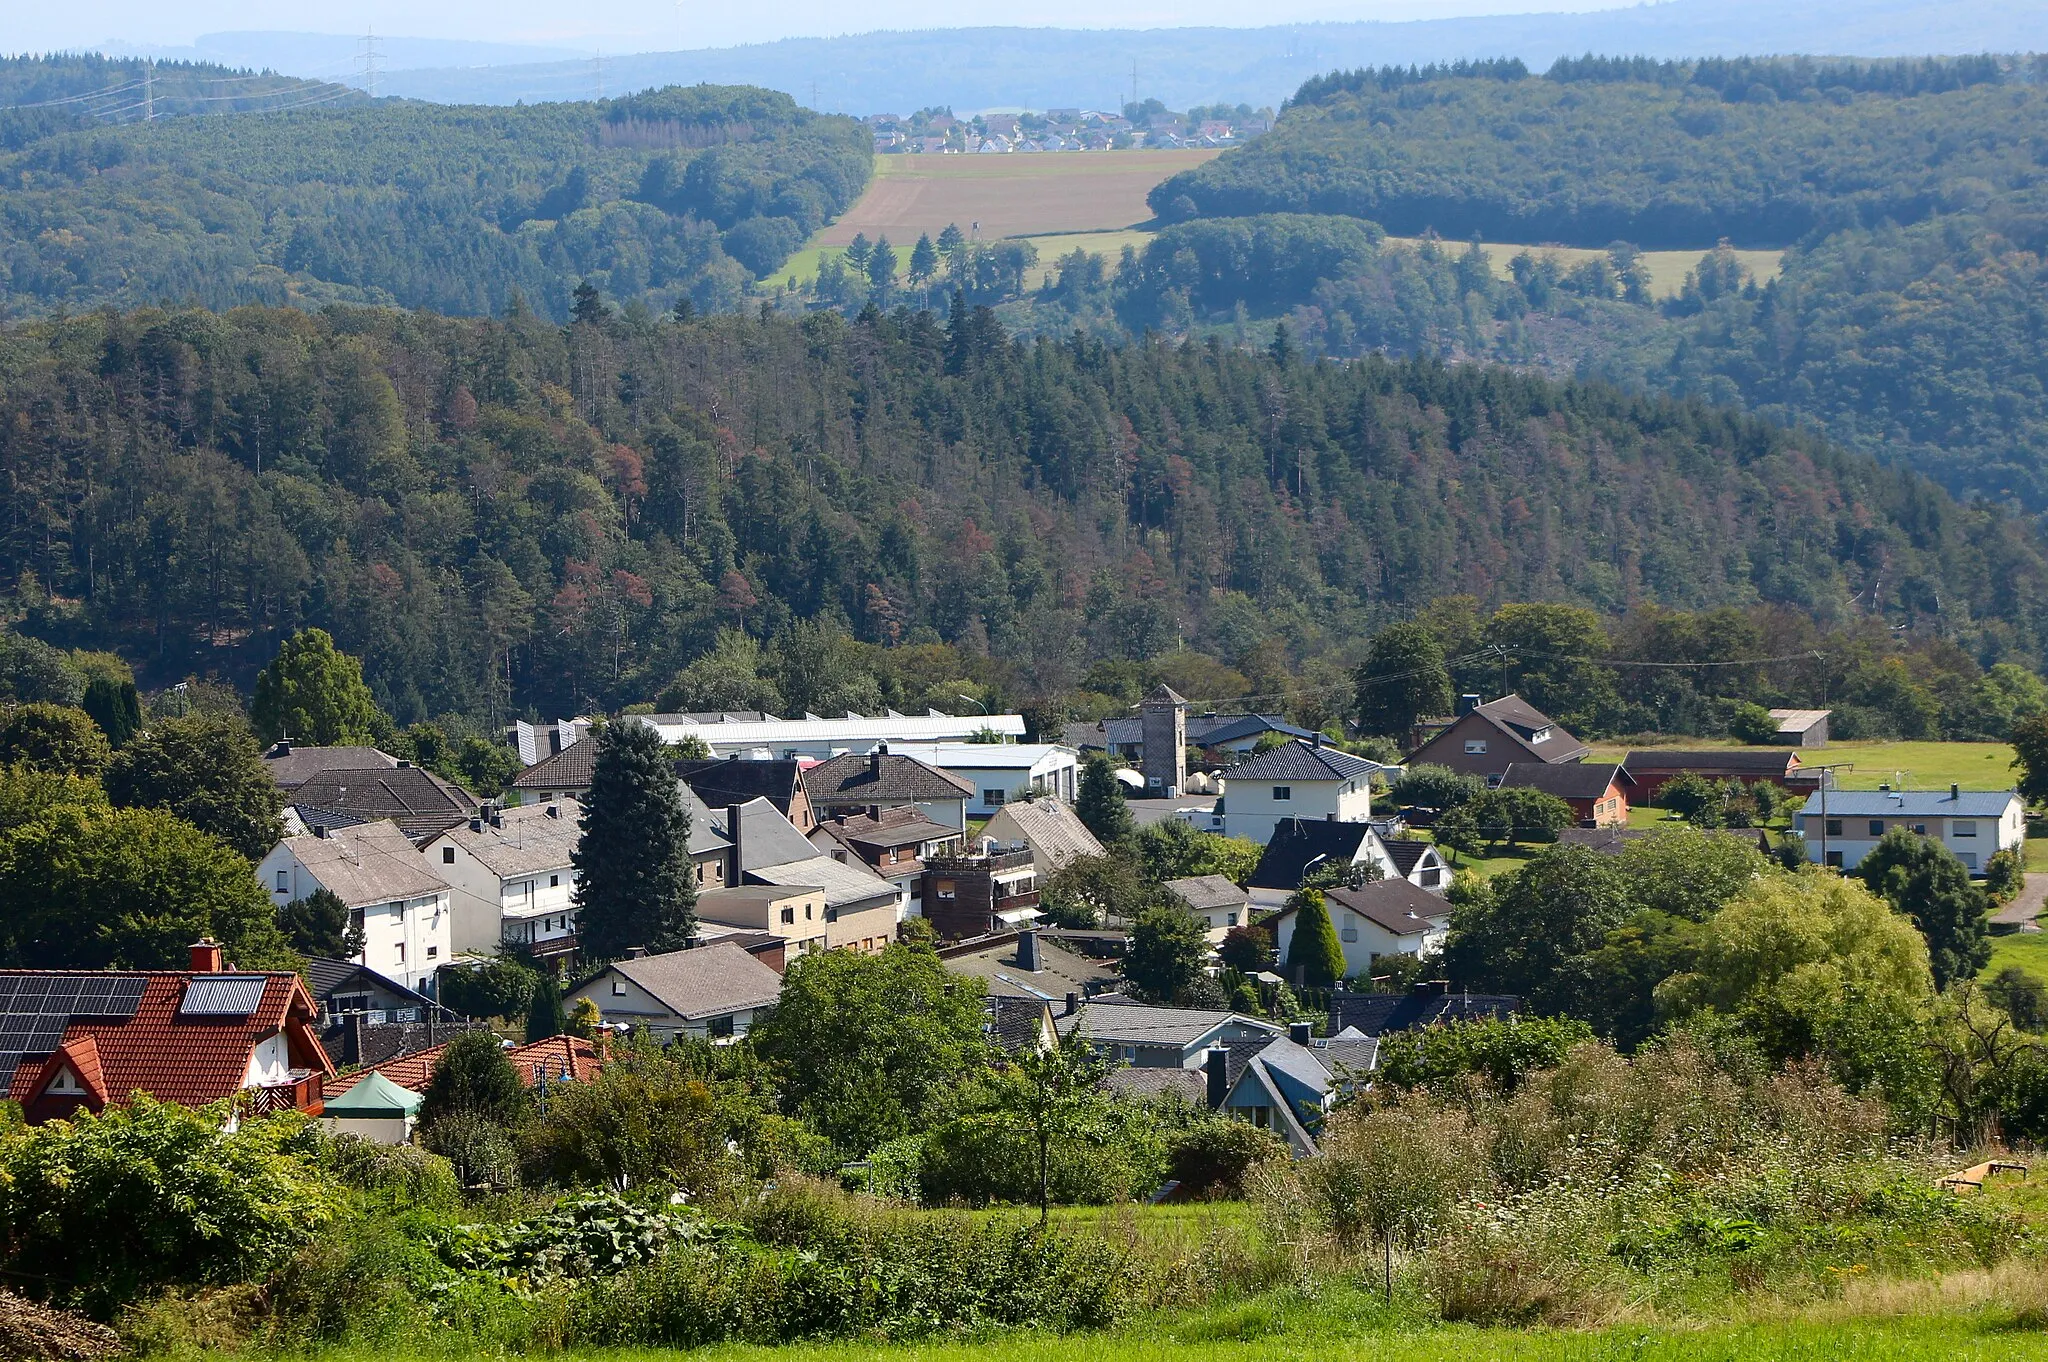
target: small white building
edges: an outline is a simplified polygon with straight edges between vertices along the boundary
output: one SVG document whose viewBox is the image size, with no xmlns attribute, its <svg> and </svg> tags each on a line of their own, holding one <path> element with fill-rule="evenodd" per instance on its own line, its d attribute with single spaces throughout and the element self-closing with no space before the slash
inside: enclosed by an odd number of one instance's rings
<svg viewBox="0 0 2048 1362">
<path fill-rule="evenodd" d="M 682 1036 L 725 1038 L 744 1034 L 758 1014 L 774 1004 L 780 993 L 781 976 L 737 944 L 717 941 L 692 949 L 617 961 L 564 998 L 566 1009 L 587 998 L 598 1007 L 603 1024 L 642 1027 L 655 1039 L 664 1043 Z"/>
<path fill-rule="evenodd" d="M 1370 977 L 1374 957 L 1397 955 L 1433 957 L 1442 950 L 1452 910 L 1447 900 L 1399 878 L 1370 882 L 1356 889 L 1340 887 L 1324 891 L 1325 905 L 1344 951 L 1346 977 Z M 1299 910 L 1289 907 L 1270 920 L 1284 974 Z"/>
<path fill-rule="evenodd" d="M 1281 819 L 1330 820 L 1346 823 L 1365 823 L 1371 820 L 1371 784 L 1373 776 L 1389 767 L 1321 744 L 1296 740 L 1258 755 L 1224 773 L 1223 796 L 1216 809 L 1226 835 L 1267 843 Z"/>
<path fill-rule="evenodd" d="M 578 944 L 573 896 L 577 878 L 571 861 L 579 841 L 579 805 L 552 803 L 490 811 L 429 840 L 421 852 L 434 871 L 449 882 L 454 915 L 453 946 L 456 955 L 486 957 L 498 954 L 502 946 L 515 946 L 541 956 L 566 953 Z"/>
<path fill-rule="evenodd" d="M 1251 913 L 1251 894 L 1222 875 L 1212 875 L 1165 880 L 1160 886 L 1205 922 L 1207 939 L 1212 947 L 1220 945 L 1231 929 L 1249 924 Z"/>
<path fill-rule="evenodd" d="M 1952 785 L 1947 792 L 1831 790 L 1810 794 L 1797 819 L 1796 829 L 1804 838 L 1809 862 L 1852 871 L 1888 831 L 1901 829 L 1938 840 L 1974 874 L 1982 874 L 1993 854 L 2006 849 L 2024 850 L 2026 830 L 2024 801 L 2014 791 L 1978 792 Z"/>
<path fill-rule="evenodd" d="M 434 973 L 454 956 L 450 887 L 393 822 L 379 821 L 332 830 L 323 836 L 309 834 L 285 838 L 257 866 L 257 877 L 278 910 L 323 888 L 336 895 L 350 912 L 351 925 L 363 931 L 366 949 L 355 960 L 409 988 L 432 995 Z"/>
<path fill-rule="evenodd" d="M 974 792 L 965 808 L 969 819 L 986 819 L 1008 804 L 1047 796 L 1072 805 L 1078 792 L 1080 757 L 1076 749 L 1060 744 L 943 742 L 939 743 L 892 743 L 889 751 L 913 757 L 967 782 Z"/>
<path fill-rule="evenodd" d="M 663 714 L 632 716 L 621 722 L 640 722 L 654 728 L 667 742 L 676 743 L 689 736 L 701 739 L 715 757 L 788 759 L 813 758 L 820 760 L 851 753 L 865 754 L 885 742 L 891 751 L 904 750 L 898 744 L 963 742 L 987 731 L 1007 742 L 1021 737 L 1027 729 L 1020 715 L 984 715 L 950 716 L 931 709 L 924 717 L 889 712 L 873 717 L 852 714 L 830 719 L 809 715 L 796 720 L 758 714 Z"/>
</svg>

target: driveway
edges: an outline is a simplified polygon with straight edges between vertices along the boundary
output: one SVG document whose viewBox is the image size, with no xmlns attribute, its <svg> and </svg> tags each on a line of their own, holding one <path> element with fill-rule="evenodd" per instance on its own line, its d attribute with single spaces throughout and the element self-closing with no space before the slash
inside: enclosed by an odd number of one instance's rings
<svg viewBox="0 0 2048 1362">
<path fill-rule="evenodd" d="M 1990 918 L 1991 926 L 2008 930 L 2033 931 L 2042 930 L 2034 919 L 2044 911 L 2044 901 L 2048 901 L 2048 873 L 2039 872 L 2025 874 L 2023 888 L 2014 900 L 1995 911 Z"/>
</svg>

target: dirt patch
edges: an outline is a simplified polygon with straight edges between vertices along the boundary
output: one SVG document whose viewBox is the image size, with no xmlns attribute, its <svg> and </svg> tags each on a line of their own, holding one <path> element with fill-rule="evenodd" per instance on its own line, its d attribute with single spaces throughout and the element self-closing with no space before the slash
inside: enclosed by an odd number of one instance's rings
<svg viewBox="0 0 2048 1362">
<path fill-rule="evenodd" d="M 79 1315 L 32 1302 L 14 1294 L 0 1291 L 0 1359 L 28 1362 L 86 1362 L 119 1355 L 124 1349 L 114 1331 Z"/>
<path fill-rule="evenodd" d="M 846 245 L 858 232 L 908 246 L 923 232 L 936 237 L 950 222 L 967 234 L 978 220 L 980 239 L 1122 229 L 1152 217 L 1144 196 L 1162 180 L 1214 157 L 1215 150 L 1031 154 L 882 156 L 867 192 L 844 215 L 813 238 L 812 245 Z"/>
</svg>

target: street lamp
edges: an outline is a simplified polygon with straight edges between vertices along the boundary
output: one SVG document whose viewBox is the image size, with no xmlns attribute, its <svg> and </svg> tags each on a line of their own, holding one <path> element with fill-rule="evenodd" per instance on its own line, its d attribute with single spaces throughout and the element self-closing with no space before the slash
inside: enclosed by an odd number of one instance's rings
<svg viewBox="0 0 2048 1362">
<path fill-rule="evenodd" d="M 985 703 L 972 696 L 962 693 L 956 693 L 956 697 L 976 706 L 985 717 L 989 712 Z"/>
</svg>

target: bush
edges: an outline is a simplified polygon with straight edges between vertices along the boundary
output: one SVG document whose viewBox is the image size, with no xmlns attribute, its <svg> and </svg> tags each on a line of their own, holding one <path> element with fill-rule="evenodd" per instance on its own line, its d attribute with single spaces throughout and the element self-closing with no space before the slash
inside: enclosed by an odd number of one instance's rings
<svg viewBox="0 0 2048 1362">
<path fill-rule="evenodd" d="M 1168 1141 L 1168 1176 L 1178 1183 L 1177 1196 L 1186 1199 L 1242 1199 L 1246 1194 L 1252 1174 L 1263 1165 L 1287 1158 L 1287 1145 L 1273 1133 L 1253 1127 L 1249 1122 L 1223 1117 L 1199 1120 L 1174 1134 Z"/>
</svg>

